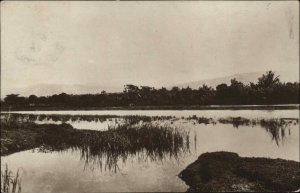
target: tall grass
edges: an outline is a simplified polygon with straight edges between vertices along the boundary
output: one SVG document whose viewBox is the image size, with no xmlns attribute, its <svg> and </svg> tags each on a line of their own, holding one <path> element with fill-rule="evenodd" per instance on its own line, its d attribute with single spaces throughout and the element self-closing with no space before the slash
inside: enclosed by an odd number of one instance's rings
<svg viewBox="0 0 300 193">
<path fill-rule="evenodd" d="M 17 193 L 15 192 L 21 193 L 21 178 L 19 174 L 19 169 L 18 169 L 16 174 L 14 177 L 12 170 L 11 172 L 8 168 L 8 166 L 7 163 L 4 171 L 1 171 L 1 193 Z"/>
<path fill-rule="evenodd" d="M 117 124 L 109 127 L 107 131 L 79 130 L 75 129 L 70 125 L 66 123 L 60 124 L 37 124 L 22 116 L 20 117 L 13 115 L 12 121 L 3 123 L 3 132 L 12 134 L 12 130 L 17 135 L 25 132 L 31 137 L 30 133 L 34 133 L 34 139 L 30 140 L 34 143 L 33 147 L 40 147 L 44 151 L 63 151 L 69 149 L 80 150 L 82 159 L 86 165 L 96 162 L 105 169 L 113 170 L 117 171 L 117 164 L 120 159 L 124 161 L 130 156 L 138 156 L 138 159 L 162 160 L 167 156 L 177 159 L 179 155 L 188 151 L 189 145 L 189 133 L 185 130 L 160 124 L 151 120 L 173 119 L 175 117 L 155 117 L 153 118 L 145 116 L 124 116 L 125 120 L 121 124 Z M 7 145 L 7 148 L 12 147 Z"/>
<path fill-rule="evenodd" d="M 231 124 L 235 127 L 237 128 L 241 125 L 250 125 L 251 123 L 253 124 L 257 123 L 253 120 L 252 122 L 250 119 L 239 117 L 231 117 L 227 118 L 221 118 L 217 121 L 219 121 L 219 123 L 227 124 Z"/>
<path fill-rule="evenodd" d="M 286 135 L 285 132 L 289 125 L 293 123 L 289 121 L 288 122 L 283 119 L 274 119 L 266 120 L 262 119 L 260 122 L 261 126 L 269 133 L 271 134 L 272 140 L 274 140 L 279 147 L 279 142 L 284 140 Z"/>
<path fill-rule="evenodd" d="M 168 120 L 172 122 L 179 119 L 172 116 L 145 116 L 131 115 L 127 116 L 105 115 L 36 115 L 10 114 L 10 121 L 5 121 L 7 114 L 1 114 L 1 125 L 3 128 L 18 129 L 34 129 L 38 136 L 35 142 L 46 150 L 54 151 L 56 150 L 60 151 L 68 149 L 80 150 L 81 154 L 81 159 L 87 165 L 97 162 L 100 167 L 117 171 L 117 164 L 119 160 L 125 160 L 130 156 L 140 156 L 139 159 L 148 159 L 152 160 L 163 159 L 167 156 L 176 158 L 182 153 L 189 151 L 189 146 L 190 140 L 188 130 L 181 130 L 177 128 L 168 126 L 168 124 L 160 124 L 156 122 Z M 252 120 L 240 117 L 232 117 L 215 120 L 211 118 L 199 117 L 195 115 L 181 119 L 190 120 L 199 124 L 216 124 L 216 121 L 223 124 L 231 124 L 235 127 L 242 125 L 246 125 L 251 126 L 259 124 L 271 134 L 273 140 L 279 145 L 279 141 L 284 139 L 286 135 L 285 131 L 289 124 L 298 124 L 298 119 L 290 119 Z M 121 124 L 117 124 L 113 126 L 109 126 L 107 131 L 77 130 L 65 123 L 60 125 L 43 125 L 37 126 L 33 121 L 40 120 L 48 120 L 50 119 L 65 122 L 69 120 L 78 121 L 84 120 L 91 121 L 103 121 L 109 119 L 113 119 L 117 122 L 121 120 Z"/>
<path fill-rule="evenodd" d="M 103 165 L 105 169 L 107 168 L 116 170 L 118 160 L 126 160 L 128 156 L 137 155 L 141 155 L 140 160 L 143 155 L 145 159 L 155 160 L 160 159 L 164 159 L 165 156 L 169 156 L 177 158 L 180 153 L 186 152 L 189 146 L 189 136 L 187 132 L 176 128 L 152 123 L 151 118 L 144 116 L 127 116 L 123 125 L 116 124 L 113 128 L 112 126 L 106 131 L 77 130 L 68 124 L 54 125 L 37 125 L 32 122 L 25 121 L 22 125 L 19 121 L 12 121 L 10 125 L 4 126 L 7 128 L 30 128 L 40 132 L 35 142 L 41 146 L 43 150 L 58 151 L 62 151 L 68 149 L 76 149 L 81 151 L 81 158 L 87 164 L 98 161 L 99 165 Z M 20 120 L 16 116 L 14 120 Z M 159 119 L 158 117 L 154 119 Z"/>
<path fill-rule="evenodd" d="M 166 156 L 171 157 L 178 158 L 179 154 L 187 152 L 189 147 L 189 136 L 188 132 L 179 129 L 156 125 L 149 123 L 145 123 L 138 126 L 134 126 L 129 124 L 121 125 L 117 125 L 116 127 L 112 127 L 107 131 L 77 130 L 73 129 L 61 131 L 61 129 L 56 129 L 54 128 L 48 131 L 39 139 L 45 144 L 44 148 L 48 147 L 54 150 L 63 150 L 67 149 L 80 150 L 81 154 L 81 158 L 85 163 L 87 165 L 96 163 L 102 168 L 116 171 L 118 161 L 121 160 L 125 161 L 129 156 L 136 155 L 134 156 L 141 155 L 140 159 L 144 159 L 142 158 L 153 160 L 163 160 Z"/>
<path fill-rule="evenodd" d="M 168 120 L 172 122 L 181 119 L 174 116 L 154 116 L 132 115 L 127 115 L 123 116 L 115 115 L 70 115 L 48 114 L 21 114 L 15 113 L 11 114 L 5 113 L 1 113 L 1 120 L 7 120 L 9 116 L 14 122 L 28 122 L 43 121 L 47 121 L 51 120 L 55 122 L 59 121 L 63 123 L 70 121 L 86 121 L 90 122 L 92 121 L 99 122 L 97 121 L 103 122 L 108 120 L 117 122 L 122 120 L 124 123 L 133 125 L 141 123 L 149 123 L 155 121 L 164 121 Z M 195 115 L 187 117 L 180 117 L 183 119 L 190 121 L 194 121 L 199 124 L 214 124 L 218 123 L 227 124 L 231 124 L 235 127 L 239 127 L 241 125 L 252 125 L 261 124 L 261 120 L 265 119 L 249 119 L 241 117 L 230 117 L 217 119 L 203 117 L 199 117 Z M 279 120 L 290 123 L 296 124 L 300 123 L 298 118 L 280 118 Z"/>
<path fill-rule="evenodd" d="M 153 116 L 131 115 L 127 115 L 123 116 L 115 115 L 70 115 L 48 114 L 24 114 L 14 113 L 10 114 L 6 113 L 1 113 L 1 119 L 7 119 L 7 117 L 11 117 L 9 118 L 14 121 L 23 122 L 48 121 L 51 120 L 55 122 L 80 121 L 86 121 L 90 122 L 92 121 L 99 122 L 97 121 L 103 122 L 108 120 L 119 119 L 125 120 L 126 123 L 131 124 L 136 124 L 140 122 L 162 121 L 167 120 L 176 120 L 175 116 Z"/>
<path fill-rule="evenodd" d="M 214 123 L 212 118 L 200 117 L 198 117 L 195 115 L 191 116 L 190 116 L 185 119 L 190 120 L 194 120 L 197 122 L 195 123 L 201 124 L 202 124 L 202 123 L 206 125 L 212 123 Z"/>
</svg>

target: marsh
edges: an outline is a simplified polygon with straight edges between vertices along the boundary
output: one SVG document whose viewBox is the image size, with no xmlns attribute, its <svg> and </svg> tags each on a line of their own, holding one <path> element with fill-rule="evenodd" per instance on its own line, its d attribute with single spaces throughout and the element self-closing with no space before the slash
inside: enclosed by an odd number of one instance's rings
<svg viewBox="0 0 300 193">
<path fill-rule="evenodd" d="M 185 191 L 189 188 L 177 175 L 197 159 L 199 155 L 207 152 L 224 151 L 234 152 L 244 157 L 255 157 L 278 158 L 289 160 L 299 161 L 299 127 L 298 110 L 222 110 L 200 111 L 191 110 L 179 111 L 160 111 L 41 111 L 5 113 L 1 113 L 1 122 L 9 119 L 18 125 L 12 128 L 22 130 L 25 124 L 32 124 L 30 128 L 36 127 L 36 144 L 21 151 L 16 151 L 1 157 L 2 163 L 7 163 L 11 170 L 15 171 L 19 168 L 23 168 L 22 179 L 22 192 L 71 192 L 94 191 L 99 192 L 128 191 Z M 10 132 L 11 127 L 6 128 L 2 127 L 1 132 Z M 47 133 L 38 133 L 42 129 Z"/>
</svg>

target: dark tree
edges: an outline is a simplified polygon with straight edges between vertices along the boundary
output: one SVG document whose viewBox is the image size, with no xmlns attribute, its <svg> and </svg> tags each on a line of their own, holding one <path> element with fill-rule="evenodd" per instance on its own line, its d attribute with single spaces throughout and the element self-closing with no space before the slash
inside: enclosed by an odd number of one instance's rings
<svg viewBox="0 0 300 193">
<path fill-rule="evenodd" d="M 52 108 L 56 109 L 65 108 L 82 108 L 105 107 L 145 106 L 158 106 L 201 105 L 229 105 L 266 104 L 299 104 L 299 82 L 290 83 L 292 82 L 284 83 L 280 82 L 279 76 L 276 76 L 274 72 L 269 71 L 259 77 L 257 83 L 252 83 L 246 85 L 236 79 L 232 79 L 230 85 L 224 84 L 219 84 L 215 89 L 205 85 L 201 86 L 197 89 L 193 89 L 189 87 L 184 88 L 174 87 L 169 90 L 163 87 L 159 89 L 147 86 L 137 86 L 130 84 L 124 85 L 124 92 L 114 93 L 107 93 L 104 91 L 98 94 L 68 95 L 70 94 L 63 93 L 45 97 L 45 96 L 38 97 L 34 95 L 30 95 L 29 97 L 22 97 L 17 94 L 13 94 L 7 95 L 1 103 L 1 107 L 24 108 Z"/>
</svg>

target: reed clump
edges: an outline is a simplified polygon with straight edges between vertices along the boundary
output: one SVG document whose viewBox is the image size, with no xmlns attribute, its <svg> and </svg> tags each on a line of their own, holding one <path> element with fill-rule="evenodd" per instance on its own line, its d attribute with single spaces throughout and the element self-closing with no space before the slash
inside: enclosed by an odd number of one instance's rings
<svg viewBox="0 0 300 193">
<path fill-rule="evenodd" d="M 278 146 L 280 144 L 278 143 L 284 139 L 286 135 L 286 129 L 290 129 L 287 127 L 294 122 L 288 121 L 283 120 L 285 119 L 273 119 L 267 120 L 264 119 L 260 120 L 260 123 L 263 128 L 265 128 L 266 131 L 271 134 L 272 140 L 274 140 Z"/>
<path fill-rule="evenodd" d="M 227 124 L 231 124 L 235 127 L 237 128 L 241 125 L 251 125 L 249 124 L 254 123 L 249 119 L 248 119 L 241 117 L 231 117 L 227 118 L 221 118 L 217 121 L 219 121 L 219 123 Z"/>
<path fill-rule="evenodd" d="M 21 193 L 21 178 L 19 172 L 19 168 L 17 171 L 16 175 L 13 175 L 13 172 L 8 169 L 8 165 L 6 164 L 5 170 L 1 171 L 1 193 Z"/>
<path fill-rule="evenodd" d="M 137 126 L 133 126 L 128 124 L 117 126 L 106 131 L 98 132 L 100 131 L 67 129 L 57 135 L 59 129 L 53 128 L 39 139 L 44 144 L 44 148 L 49 146 L 52 150 L 77 149 L 81 150 L 81 159 L 84 160 L 86 165 L 97 160 L 101 162 L 105 159 L 105 168 L 112 169 L 116 169 L 117 162 L 121 159 L 126 160 L 128 156 L 140 154 L 151 160 L 163 159 L 167 156 L 178 158 L 179 154 L 188 151 L 189 144 L 187 132 L 177 129 L 171 128 L 164 126 L 154 125 L 149 123 Z"/>
<path fill-rule="evenodd" d="M 208 124 L 213 123 L 213 119 L 211 118 L 202 117 L 198 117 L 195 115 L 191 116 L 190 116 L 185 119 L 190 120 L 194 120 L 199 124 L 203 124 L 207 125 Z"/>
<path fill-rule="evenodd" d="M 6 113 L 1 113 L 1 119 L 7 119 L 8 116 L 12 120 L 22 122 L 27 122 L 44 121 L 48 121 L 50 120 L 56 122 L 60 122 L 64 123 L 70 121 L 86 121 L 90 122 L 92 121 L 99 122 L 97 121 L 103 122 L 109 120 L 114 120 L 121 119 L 125 121 L 126 123 L 131 124 L 136 124 L 141 122 L 148 123 L 146 122 L 157 121 L 171 120 L 175 119 L 175 116 L 154 116 L 132 115 L 126 115 L 122 116 L 118 115 L 71 115 L 49 114 L 32 114 L 10 113 L 12 114 Z"/>
<path fill-rule="evenodd" d="M 186 152 L 189 146 L 189 133 L 183 130 L 153 122 L 148 116 L 128 116 L 122 124 L 118 124 L 109 127 L 107 131 L 83 130 L 74 129 L 69 123 L 55 124 L 37 124 L 31 121 L 23 120 L 25 119 L 14 116 L 8 123 L 1 119 L 2 126 L 1 133 L 3 133 L 1 140 L 1 152 L 3 156 L 15 152 L 40 147 L 44 151 L 62 151 L 68 149 L 79 149 L 82 153 L 82 158 L 88 163 L 92 160 L 107 159 L 106 164 L 107 168 L 112 168 L 121 157 L 124 161 L 129 156 L 139 154 L 150 160 L 162 159 L 166 156 L 177 157 L 181 152 Z"/>
</svg>

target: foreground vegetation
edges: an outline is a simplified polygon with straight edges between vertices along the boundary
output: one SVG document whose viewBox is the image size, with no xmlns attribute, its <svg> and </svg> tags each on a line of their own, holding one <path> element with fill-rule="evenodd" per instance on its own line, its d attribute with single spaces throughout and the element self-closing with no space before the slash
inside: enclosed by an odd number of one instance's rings
<svg viewBox="0 0 300 193">
<path fill-rule="evenodd" d="M 215 152 L 211 153 L 203 153 L 195 162 L 191 164 L 178 175 L 190 187 L 188 191 L 195 192 L 210 192 L 233 191 L 238 192 L 245 191 L 249 192 L 258 191 L 270 192 L 271 191 L 282 192 L 295 191 L 300 188 L 300 163 L 298 162 L 279 159 L 257 158 L 240 158 L 237 153 L 223 152 Z"/>
<path fill-rule="evenodd" d="M 17 193 L 15 192 L 21 193 L 21 177 L 18 169 L 15 175 L 14 176 L 13 172 L 8 169 L 8 165 L 6 163 L 4 171 L 1 167 L 1 193 Z"/>
<path fill-rule="evenodd" d="M 249 126 L 258 124 L 268 132 L 278 145 L 280 140 L 284 140 L 285 132 L 290 124 L 298 124 L 298 119 L 289 119 L 285 118 L 277 119 L 248 119 L 240 117 L 232 117 L 216 119 L 195 116 L 183 117 L 180 118 L 172 116 L 127 116 L 105 115 L 49 115 L 17 114 L 1 113 L 1 155 L 4 156 L 12 153 L 35 148 L 39 151 L 64 151 L 68 150 L 80 152 L 80 159 L 84 163 L 84 167 L 91 166 L 115 172 L 119 170 L 118 163 L 121 161 L 125 162 L 130 156 L 137 156 L 140 161 L 149 160 L 163 160 L 167 157 L 178 158 L 189 152 L 190 145 L 189 132 L 183 129 L 178 129 L 174 126 L 169 126 L 176 121 L 189 121 L 194 124 L 231 124 L 235 127 L 246 125 Z M 202 154 L 197 161 L 189 166 L 179 175 L 190 187 L 190 191 L 290 191 L 299 189 L 299 180 L 300 174 L 296 167 L 300 168 L 298 162 L 288 161 L 279 159 L 275 160 L 264 158 L 241 158 L 236 154 L 232 153 L 218 152 L 220 153 Z M 105 131 L 82 130 L 74 129 L 67 121 L 98 121 L 102 122 L 113 119 L 122 123 L 111 126 Z M 37 124 L 36 121 L 45 121 L 47 120 L 62 121 L 58 124 Z M 9 175 L 6 175 L 6 181 L 18 184 L 18 179 L 7 181 Z M 161 121 L 168 124 L 157 124 Z M 5 184 L 11 188 L 11 183 Z"/>
<path fill-rule="evenodd" d="M 231 124 L 236 128 L 243 126 L 252 126 L 259 125 L 267 131 L 279 147 L 279 141 L 283 141 L 286 135 L 290 133 L 290 125 L 295 125 L 299 124 L 299 118 L 257 119 L 249 119 L 241 117 L 231 117 L 215 119 L 203 117 L 199 117 L 195 115 L 187 117 L 163 116 L 150 116 L 128 115 L 123 116 L 115 115 L 70 115 L 48 114 L 30 114 L 8 113 L 1 113 L 1 121 L 3 129 L 1 141 L 3 152 L 5 148 L 14 149 L 30 149 L 35 147 L 36 142 L 34 142 L 36 135 L 40 135 L 41 131 L 47 130 L 52 127 L 63 128 L 72 127 L 67 123 L 71 123 L 81 121 L 96 122 L 94 123 L 101 122 L 112 121 L 112 125 L 107 128 L 125 131 L 129 128 L 136 129 L 143 129 L 148 128 L 150 133 L 151 128 L 155 131 L 159 128 L 169 129 L 170 125 L 173 125 L 172 131 L 175 125 L 176 121 L 187 121 L 194 124 L 212 124 L 214 125 L 218 123 L 225 124 Z M 49 121 L 53 121 L 58 124 L 35 124 L 37 121 L 41 123 Z M 78 130 L 73 131 L 80 132 L 92 133 L 96 131 Z M 15 128 L 8 131 L 7 128 Z M 66 141 L 69 137 L 67 135 L 65 139 Z M 24 128 L 32 128 L 30 129 L 24 130 Z M 13 143 L 12 138 L 16 140 Z M 15 129 L 20 128 L 22 129 Z"/>
<path fill-rule="evenodd" d="M 28 97 L 23 97 L 16 94 L 7 95 L 1 103 L 1 110 L 43 110 L 82 109 L 112 109 L 112 107 L 118 107 L 122 109 L 183 109 L 203 109 L 208 108 L 200 106 L 213 105 L 249 105 L 290 104 L 299 104 L 299 83 L 284 83 L 280 82 L 279 77 L 275 75 L 271 70 L 257 79 L 257 83 L 252 83 L 246 85 L 233 78 L 230 85 L 225 84 L 221 84 L 214 88 L 203 85 L 197 89 L 173 87 L 169 90 L 165 88 L 157 89 L 146 86 L 125 85 L 123 93 L 107 93 L 103 90 L 100 94 L 70 95 L 65 93 L 57 94 L 50 96 L 39 96 L 32 95 Z M 213 109 L 217 107 L 209 107 Z"/>
<path fill-rule="evenodd" d="M 86 164 L 97 161 L 102 168 L 102 160 L 106 159 L 103 168 L 117 171 L 117 162 L 121 159 L 126 160 L 128 156 L 142 152 L 146 155 L 145 159 L 149 159 L 153 160 L 160 159 L 164 159 L 165 155 L 177 158 L 179 154 L 188 151 L 189 145 L 188 133 L 175 128 L 170 129 L 166 126 L 162 126 L 146 123 L 137 125 L 131 124 L 118 125 L 110 128 L 106 131 L 80 130 L 75 129 L 70 125 L 65 123 L 59 124 L 37 124 L 33 122 L 26 122 L 14 119 L 6 120 L 1 118 L 1 155 L 4 156 L 16 152 L 29 149 L 38 148 L 42 151 L 60 151 L 69 149 L 80 150 L 82 159 Z"/>
</svg>

